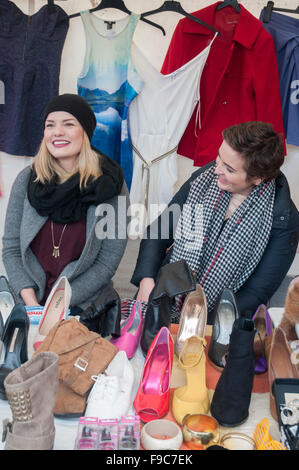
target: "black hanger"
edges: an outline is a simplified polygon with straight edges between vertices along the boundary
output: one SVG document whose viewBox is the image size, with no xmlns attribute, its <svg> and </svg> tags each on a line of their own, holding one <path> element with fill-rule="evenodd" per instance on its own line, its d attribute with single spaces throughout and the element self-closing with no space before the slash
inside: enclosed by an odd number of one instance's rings
<svg viewBox="0 0 299 470">
<path fill-rule="evenodd" d="M 124 12 L 130 15 L 132 12 L 128 10 L 123 0 L 102 0 L 100 4 L 93 8 L 88 11 L 93 12 L 101 10 L 105 8 L 114 8 Z M 161 30 L 164 36 L 165 35 L 166 35 L 164 28 L 158 24 L 153 22 L 146 19 L 141 18 L 143 21 Z M 76 13 L 68 16 L 69 19 L 80 16 L 80 13 Z"/>
<path fill-rule="evenodd" d="M 224 0 L 223 2 L 219 4 L 216 8 L 216 10 L 219 10 L 224 8 L 228 6 L 232 6 L 239 14 L 241 10 L 241 8 L 237 0 Z"/>
<path fill-rule="evenodd" d="M 273 9 L 275 11 L 287 12 L 292 13 L 299 14 L 299 4 L 297 8 L 298 9 L 293 10 L 289 9 L 281 8 L 274 7 L 274 2 L 269 0 L 266 7 L 264 7 L 264 16 L 263 21 L 264 23 L 268 23 L 270 20 Z"/>
<path fill-rule="evenodd" d="M 54 11 L 55 11 L 54 4 L 54 0 L 47 0 L 48 8 L 50 13 Z"/>
<path fill-rule="evenodd" d="M 208 24 L 196 17 L 186 12 L 182 7 L 180 3 L 180 2 L 172 0 L 168 0 L 164 2 L 162 6 L 156 9 L 142 13 L 141 15 L 141 19 L 142 19 L 147 16 L 162 12 L 169 11 L 175 12 L 181 14 L 186 17 L 206 27 L 216 33 L 220 34 L 214 27 Z"/>
</svg>

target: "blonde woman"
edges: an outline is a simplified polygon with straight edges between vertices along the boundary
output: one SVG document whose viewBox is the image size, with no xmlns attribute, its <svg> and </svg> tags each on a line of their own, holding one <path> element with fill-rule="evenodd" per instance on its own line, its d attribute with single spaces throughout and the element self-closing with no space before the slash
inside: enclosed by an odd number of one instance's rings
<svg viewBox="0 0 299 470">
<path fill-rule="evenodd" d="M 123 227 L 121 238 L 118 234 L 120 228 L 115 217 L 112 224 L 115 228 L 115 236 L 105 237 L 95 229 L 102 215 L 101 204 L 107 204 L 111 209 L 110 214 L 118 214 L 119 195 L 128 203 L 128 193 L 121 168 L 117 163 L 92 148 L 90 143 L 96 124 L 94 113 L 83 98 L 72 94 L 65 94 L 54 98 L 48 105 L 45 112 L 44 134 L 40 148 L 31 166 L 24 169 L 17 177 L 13 185 L 7 210 L 3 243 L 3 260 L 10 283 L 19 299 L 27 306 L 43 305 L 55 282 L 61 276 L 66 276 L 72 288 L 71 307 L 86 308 L 111 281 L 123 255 L 127 241 Z"/>
</svg>

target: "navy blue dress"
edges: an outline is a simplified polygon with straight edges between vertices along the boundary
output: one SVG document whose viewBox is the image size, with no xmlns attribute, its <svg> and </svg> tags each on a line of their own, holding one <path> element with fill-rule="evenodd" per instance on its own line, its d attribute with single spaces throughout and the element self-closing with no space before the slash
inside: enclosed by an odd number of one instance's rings
<svg viewBox="0 0 299 470">
<path fill-rule="evenodd" d="M 38 150 L 43 134 L 43 113 L 48 101 L 59 93 L 59 77 L 61 56 L 62 50 L 69 25 L 69 20 L 65 11 L 56 5 L 51 12 L 46 4 L 38 12 L 31 16 L 26 15 L 12 2 L 8 0 L 0 0 L 0 82 L 1 86 L 0 107 L 0 150 L 13 155 L 34 156 Z"/>
<path fill-rule="evenodd" d="M 274 12 L 272 12 L 269 23 L 262 23 L 264 28 L 270 33 L 273 38 L 276 51 L 280 82 L 280 87 L 284 127 L 287 143 L 292 145 L 299 146 L 299 19 Z M 260 16 L 260 20 L 263 21 L 265 11 L 263 9 Z"/>
</svg>

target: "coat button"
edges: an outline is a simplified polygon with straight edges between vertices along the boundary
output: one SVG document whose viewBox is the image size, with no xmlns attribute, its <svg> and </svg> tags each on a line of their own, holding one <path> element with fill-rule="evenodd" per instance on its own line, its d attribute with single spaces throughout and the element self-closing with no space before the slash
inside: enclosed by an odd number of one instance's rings
<svg viewBox="0 0 299 470">
<path fill-rule="evenodd" d="M 282 216 L 280 218 L 281 221 L 285 220 L 285 218 L 286 217 Z"/>
<path fill-rule="evenodd" d="M 223 101 L 223 103 L 221 104 L 226 105 L 227 103 L 227 101 Z"/>
</svg>

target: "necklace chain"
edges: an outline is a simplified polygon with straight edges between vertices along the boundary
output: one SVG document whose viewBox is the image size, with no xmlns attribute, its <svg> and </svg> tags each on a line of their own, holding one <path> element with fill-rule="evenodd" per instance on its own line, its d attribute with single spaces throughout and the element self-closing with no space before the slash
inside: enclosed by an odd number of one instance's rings
<svg viewBox="0 0 299 470">
<path fill-rule="evenodd" d="M 52 255 L 54 258 L 58 258 L 60 255 L 60 247 L 63 235 L 67 226 L 67 224 L 65 224 L 62 230 L 59 241 L 58 245 L 55 245 L 54 234 L 53 220 L 52 222 L 51 220 L 51 230 L 52 238 L 53 250 Z"/>
</svg>

